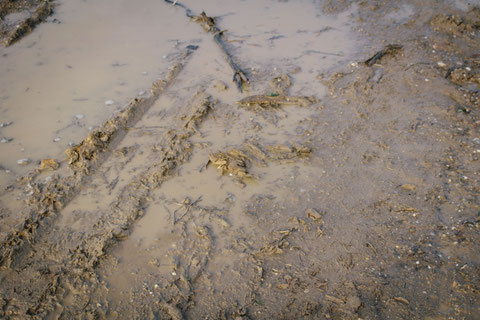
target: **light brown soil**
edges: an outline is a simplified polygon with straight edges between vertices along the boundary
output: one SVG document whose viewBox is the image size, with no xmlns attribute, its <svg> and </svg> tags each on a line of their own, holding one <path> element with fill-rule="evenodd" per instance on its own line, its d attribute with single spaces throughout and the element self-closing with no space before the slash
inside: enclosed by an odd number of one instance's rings
<svg viewBox="0 0 480 320">
<path fill-rule="evenodd" d="M 247 70 L 245 57 L 251 48 L 244 45 L 228 47 L 249 75 L 250 91 L 239 93 L 231 79 L 235 71 L 224 61 L 221 71 L 200 68 L 205 59 L 224 55 L 212 49 L 182 49 L 169 73 L 154 84 L 148 98 L 136 99 L 80 143 L 67 150 L 67 158 L 57 166 L 46 160 L 44 170 L 37 170 L 14 183 L 2 196 L 2 204 L 22 193 L 26 205 L 1 207 L 0 316 L 7 319 L 380 319 L 477 319 L 480 312 L 479 296 L 480 284 L 480 164 L 480 59 L 480 9 L 468 7 L 461 10 L 449 2 L 411 1 L 400 3 L 333 1 L 320 3 L 322 14 L 340 15 L 347 10 L 356 37 L 363 44 L 338 64 L 315 74 L 315 81 L 299 86 L 315 69 L 301 60 L 283 60 Z M 269 5 L 307 5 L 288 1 Z M 245 108 L 245 102 L 253 103 L 255 108 Z M 216 47 L 213 39 L 204 46 Z M 330 30 L 321 30 L 312 39 Z"/>
</svg>

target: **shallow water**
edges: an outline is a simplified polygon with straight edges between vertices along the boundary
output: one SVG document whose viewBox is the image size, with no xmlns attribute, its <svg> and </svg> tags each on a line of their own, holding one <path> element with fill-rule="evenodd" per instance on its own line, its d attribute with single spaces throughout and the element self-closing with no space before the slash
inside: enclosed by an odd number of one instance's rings
<svg viewBox="0 0 480 320">
<path fill-rule="evenodd" d="M 184 19 L 182 14 L 170 10 L 162 1 L 146 0 L 137 2 L 104 0 L 100 1 L 58 1 L 55 13 L 48 20 L 56 19 L 59 23 L 52 22 L 41 24 L 21 41 L 8 48 L 0 48 L 0 123 L 13 123 L 0 130 L 0 138 L 13 139 L 7 143 L 0 143 L 0 166 L 15 173 L 24 174 L 36 167 L 38 161 L 44 158 L 64 159 L 63 151 L 72 143 L 81 142 L 92 128 L 101 124 L 133 98 L 149 90 L 151 83 L 170 66 L 170 56 L 177 51 L 176 46 L 201 36 L 202 31 Z M 29 165 L 18 165 L 17 160 L 26 158 L 31 160 Z M 6 177 L 0 181 L 3 187 L 10 180 Z"/>
</svg>

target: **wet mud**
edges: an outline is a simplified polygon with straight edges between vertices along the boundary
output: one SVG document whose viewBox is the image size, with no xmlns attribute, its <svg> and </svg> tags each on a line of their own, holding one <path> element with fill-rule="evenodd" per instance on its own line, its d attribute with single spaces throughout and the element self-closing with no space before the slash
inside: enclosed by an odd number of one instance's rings
<svg viewBox="0 0 480 320">
<path fill-rule="evenodd" d="M 0 317 L 7 319 L 458 319 L 477 319 L 479 314 L 480 142 L 479 76 L 480 9 L 464 1 L 416 1 L 379 3 L 370 1 L 246 1 L 233 4 L 229 2 L 161 1 L 163 14 L 178 19 L 178 28 L 194 33 L 189 41 L 177 39 L 167 62 L 160 59 L 161 77 L 151 80 L 150 91 L 137 95 L 107 118 L 103 115 L 87 135 L 71 132 L 75 140 L 62 155 L 25 154 L 13 178 L 11 157 L 2 152 L 0 159 L 3 189 L 0 195 Z M 0 112 L 11 116 L 0 127 L 7 148 L 24 136 L 9 137 L 21 117 L 5 106 Z M 27 36 L 4 50 L 31 50 L 21 45 Z M 246 78 L 231 77 L 240 69 Z M 55 12 L 68 4 L 58 1 Z"/>
<path fill-rule="evenodd" d="M 44 1 L 38 1 L 34 0 L 28 1 L 17 1 L 5 0 L 0 5 L 0 17 L 1 21 L 0 34 L 0 40 L 4 46 L 9 46 L 31 32 L 36 26 L 38 24 L 46 20 L 46 18 L 52 14 L 54 10 L 54 6 L 52 2 L 48 0 Z"/>
</svg>

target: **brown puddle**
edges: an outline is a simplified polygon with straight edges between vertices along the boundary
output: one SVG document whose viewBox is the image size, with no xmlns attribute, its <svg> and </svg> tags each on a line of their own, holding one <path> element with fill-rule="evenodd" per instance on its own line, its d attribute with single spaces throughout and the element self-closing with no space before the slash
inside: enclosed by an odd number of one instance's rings
<svg viewBox="0 0 480 320">
<path fill-rule="evenodd" d="M 12 174 L 24 174 L 36 167 L 39 160 L 46 158 L 64 159 L 63 153 L 70 143 L 78 143 L 94 128 L 100 125 L 115 112 L 121 109 L 134 97 L 146 95 L 151 85 L 171 64 L 172 59 L 179 49 L 202 39 L 201 31 L 183 19 L 180 13 L 175 13 L 159 1 L 123 2 L 104 2 L 96 4 L 93 11 L 89 2 L 76 3 L 57 1 L 54 17 L 56 22 L 43 23 L 21 41 L 7 48 L 0 48 L 0 123 L 11 124 L 0 129 L 0 138 L 7 138 L 9 142 L 0 144 L 0 165 L 2 169 L 0 181 L 3 189 L 11 180 Z M 18 165 L 17 160 L 28 159 L 28 165 Z M 183 27 L 166 29 L 165 25 L 175 25 Z M 132 21 L 127 26 L 124 21 Z M 4 170 L 10 170 L 9 174 L 5 174 Z"/>
<path fill-rule="evenodd" d="M 374 319 L 470 319 L 476 309 L 478 258 L 478 151 L 478 54 L 474 50 L 480 10 L 470 10 L 465 18 L 446 2 L 437 7 L 417 4 L 319 1 L 169 1 L 114 2 L 107 0 L 100 3 L 88 1 L 73 3 L 58 1 L 53 15 L 12 46 L 0 50 L 0 139 L 0 222 L 0 276 L 1 282 L 0 317 L 12 318 L 253 319 Z M 449 40 L 465 51 L 461 64 L 454 59 Z M 239 69 L 249 80 L 238 85 Z M 42 161 L 43 172 L 33 171 Z"/>
</svg>

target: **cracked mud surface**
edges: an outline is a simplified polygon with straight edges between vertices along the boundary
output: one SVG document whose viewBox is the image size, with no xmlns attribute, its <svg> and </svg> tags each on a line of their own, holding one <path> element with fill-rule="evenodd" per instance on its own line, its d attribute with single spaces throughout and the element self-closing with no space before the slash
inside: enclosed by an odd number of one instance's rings
<svg viewBox="0 0 480 320">
<path fill-rule="evenodd" d="M 228 3 L 184 1 L 186 7 L 214 18 L 230 53 L 248 76 L 249 84 L 241 93 L 234 81 L 235 72 L 210 35 L 188 20 L 183 9 L 164 2 L 160 5 L 178 20 L 178 27 L 195 32 L 188 41 L 176 41 L 159 77 L 150 86 L 81 138 L 78 131 L 69 133 L 79 141 L 66 148 L 65 156 L 52 151 L 50 158 L 27 147 L 21 152 L 37 154 L 14 172 L 10 155 L 1 154 L 0 235 L 0 317 L 8 319 L 457 319 L 477 319 L 479 312 L 480 144 L 480 54 L 480 10 L 463 1 L 413 1 L 380 3 L 371 1 L 280 1 Z M 1 134 L 14 139 L 3 144 L 14 154 L 17 140 L 27 146 L 36 142 L 34 137 L 18 130 L 17 121 L 2 120 Z M 21 43 L 44 31 L 41 26 L 6 50 L 30 50 Z M 12 118 L 15 114 L 8 99 L 2 99 L 0 113 Z M 56 10 L 67 4 L 58 1 Z"/>
</svg>

